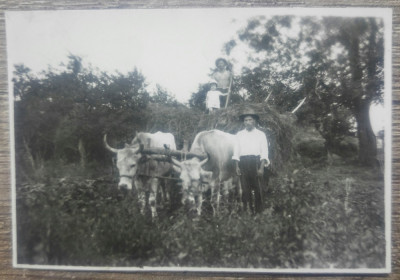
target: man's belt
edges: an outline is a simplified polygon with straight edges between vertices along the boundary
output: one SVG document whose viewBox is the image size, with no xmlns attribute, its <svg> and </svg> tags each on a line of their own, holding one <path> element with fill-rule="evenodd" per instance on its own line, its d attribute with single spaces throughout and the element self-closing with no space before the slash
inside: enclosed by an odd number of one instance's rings
<svg viewBox="0 0 400 280">
<path fill-rule="evenodd" d="M 260 159 L 260 156 L 256 155 L 258 156 L 254 155 L 243 155 L 245 156 L 240 156 L 240 159 Z"/>
</svg>

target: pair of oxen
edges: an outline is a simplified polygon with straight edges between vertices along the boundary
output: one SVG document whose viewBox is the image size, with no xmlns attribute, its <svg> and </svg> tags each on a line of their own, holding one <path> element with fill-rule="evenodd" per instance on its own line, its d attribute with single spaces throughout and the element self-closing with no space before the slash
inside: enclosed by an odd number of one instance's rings
<svg viewBox="0 0 400 280">
<path fill-rule="evenodd" d="M 235 141 L 234 135 L 217 130 L 202 131 L 196 135 L 189 152 L 193 154 L 206 154 L 207 158 L 202 160 L 196 157 L 180 161 L 173 157 L 163 160 L 156 156 L 142 154 L 142 147 L 176 150 L 175 140 L 173 134 L 158 132 L 153 134 L 141 132 L 137 134 L 130 144 L 125 144 L 125 148 L 119 149 L 110 147 L 104 135 L 105 147 L 116 155 L 116 163 L 119 173 L 119 180 L 118 187 L 129 190 L 134 186 L 140 205 L 141 213 L 144 214 L 146 205 L 150 206 L 151 213 L 153 218 L 157 216 L 156 205 L 156 198 L 161 179 L 166 177 L 173 170 L 178 173 L 182 184 L 182 203 L 190 207 L 194 211 L 201 215 L 204 191 L 211 189 L 211 203 L 214 215 L 219 212 L 220 199 L 227 201 L 230 192 L 236 193 L 239 204 L 241 200 L 241 192 L 240 181 L 236 175 L 232 158 Z"/>
</svg>

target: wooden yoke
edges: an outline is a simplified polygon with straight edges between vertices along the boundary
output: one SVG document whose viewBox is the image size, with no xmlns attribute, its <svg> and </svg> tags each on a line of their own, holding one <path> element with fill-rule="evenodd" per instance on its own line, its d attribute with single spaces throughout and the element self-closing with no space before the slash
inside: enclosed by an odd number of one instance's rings
<svg viewBox="0 0 400 280">
<path fill-rule="evenodd" d="M 160 148 L 146 148 L 145 149 L 143 145 L 140 145 L 140 149 L 141 153 L 146 154 L 153 155 L 152 158 L 160 160 L 167 160 L 167 158 L 173 156 L 181 159 L 183 155 L 183 157 L 190 158 L 197 157 L 201 160 L 202 160 L 207 158 L 207 154 L 203 153 L 202 154 L 198 153 L 189 152 L 172 150 Z"/>
</svg>

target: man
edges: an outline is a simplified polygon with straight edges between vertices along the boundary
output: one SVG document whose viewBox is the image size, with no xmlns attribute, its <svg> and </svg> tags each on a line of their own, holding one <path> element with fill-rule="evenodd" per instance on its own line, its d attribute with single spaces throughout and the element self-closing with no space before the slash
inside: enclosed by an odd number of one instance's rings
<svg viewBox="0 0 400 280">
<path fill-rule="evenodd" d="M 225 59 L 221 58 L 218 58 L 215 63 L 216 67 L 216 71 L 212 74 L 212 78 L 216 81 L 217 85 L 217 90 L 221 91 L 223 93 L 227 93 L 227 96 L 225 104 L 225 109 L 227 106 L 230 98 L 230 94 L 233 78 L 232 72 L 228 69 L 228 63 Z"/>
<path fill-rule="evenodd" d="M 259 116 L 252 110 L 246 110 L 239 118 L 244 123 L 245 129 L 238 132 L 236 136 L 237 139 L 232 159 L 235 161 L 236 171 L 237 175 L 241 177 L 242 193 L 244 210 L 247 211 L 248 207 L 253 214 L 261 212 L 262 208 L 262 201 L 261 196 L 262 194 L 260 182 L 264 174 L 264 166 L 268 166 L 270 163 L 268 156 L 268 142 L 264 133 L 256 128 L 256 123 L 259 119 Z M 254 202 L 253 199 L 253 191 L 254 193 Z"/>
</svg>

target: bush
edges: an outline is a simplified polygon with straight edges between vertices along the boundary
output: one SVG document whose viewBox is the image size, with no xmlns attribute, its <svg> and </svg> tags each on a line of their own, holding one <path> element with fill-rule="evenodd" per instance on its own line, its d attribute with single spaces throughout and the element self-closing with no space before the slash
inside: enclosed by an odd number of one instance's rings
<svg viewBox="0 0 400 280">
<path fill-rule="evenodd" d="M 369 267 L 378 268 L 384 265 L 384 240 L 383 184 L 370 184 L 377 180 L 375 173 L 360 167 L 333 167 L 328 171 L 324 168 L 312 170 L 298 166 L 285 174 L 272 178 L 265 192 L 264 212 L 255 216 L 223 208 L 218 216 L 214 217 L 207 210 L 200 218 L 192 219 L 183 208 L 172 210 L 160 204 L 158 220 L 151 221 L 150 216 L 143 216 L 139 213 L 135 196 L 118 191 L 113 181 L 107 178 L 92 180 L 72 179 L 47 179 L 40 183 L 22 184 L 17 188 L 18 262 L 34 264 L 123 266 L 167 266 L 269 268 L 297 268 L 301 267 L 324 268 L 330 267 L 347 268 Z"/>
</svg>

